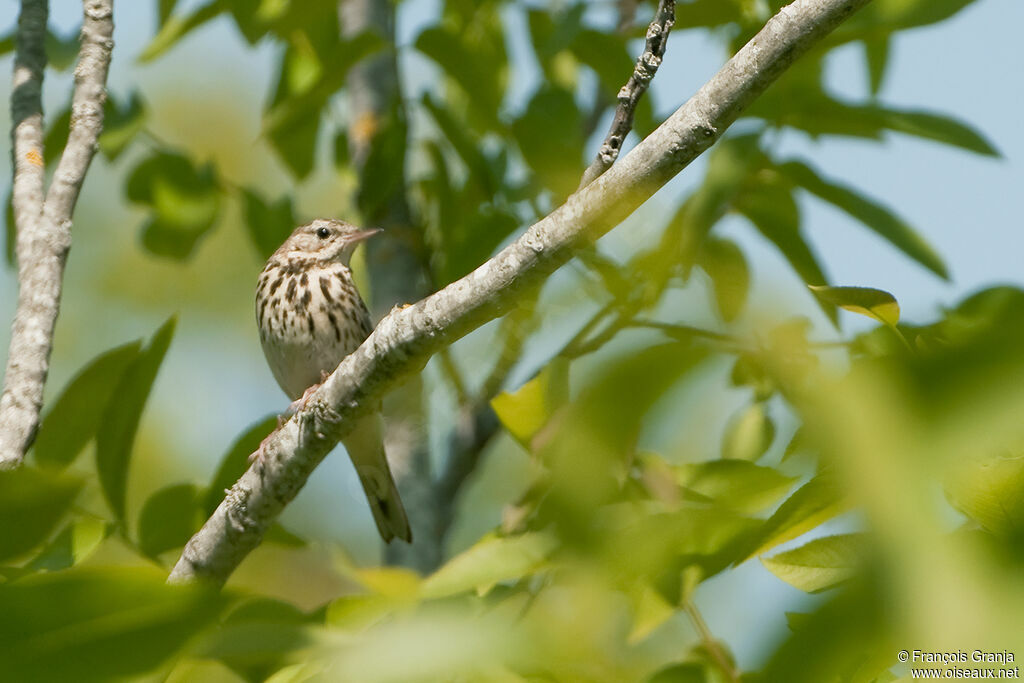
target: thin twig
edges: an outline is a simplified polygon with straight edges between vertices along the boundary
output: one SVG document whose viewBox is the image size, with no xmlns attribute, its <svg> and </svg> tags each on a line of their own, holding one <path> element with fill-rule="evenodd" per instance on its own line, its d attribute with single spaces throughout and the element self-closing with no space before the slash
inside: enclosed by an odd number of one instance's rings
<svg viewBox="0 0 1024 683">
<path fill-rule="evenodd" d="M 661 64 L 667 43 L 668 35 L 674 22 L 675 12 L 675 0 L 660 0 L 653 19 L 647 30 L 645 49 L 637 61 L 633 72 L 625 86 L 620 90 L 617 96 L 618 103 L 611 127 L 596 157 L 584 172 L 579 188 L 586 186 L 612 166 L 618 156 L 626 137 L 632 128 L 635 109 L 641 97 L 648 87 Z"/>
<path fill-rule="evenodd" d="M 84 0 L 81 42 L 73 92 L 69 138 L 44 201 L 43 120 L 40 93 L 45 63 L 44 41 L 47 19 L 46 0 L 22 0 L 18 31 L 12 102 L 14 173 L 13 201 L 17 234 L 16 249 L 18 263 L 19 297 L 12 330 L 3 392 L 0 396 L 0 469 L 17 468 L 31 444 L 37 430 L 61 295 L 63 271 L 71 241 L 71 218 L 102 128 L 105 88 L 113 44 L 113 0 Z"/>
<path fill-rule="evenodd" d="M 315 468 L 351 429 L 354 421 L 374 409 L 384 394 L 421 369 L 434 353 L 507 311 L 528 292 L 539 286 L 549 274 L 569 261 L 577 249 L 608 232 L 709 147 L 750 104 L 797 59 L 869 0 L 794 0 L 777 15 L 684 105 L 612 168 L 471 273 L 411 306 L 394 308 L 357 350 L 348 356 L 298 411 L 263 443 L 262 456 L 244 473 L 199 532 L 188 542 L 169 579 L 176 583 L 202 579 L 221 585 L 256 546 L 283 509 L 297 495 Z"/>
<path fill-rule="evenodd" d="M 684 608 L 701 637 L 702 643 L 722 673 L 730 683 L 739 683 L 740 677 L 734 666 L 722 650 L 718 641 L 714 637 L 696 606 L 692 601 L 687 599 L 684 603 Z"/>
</svg>

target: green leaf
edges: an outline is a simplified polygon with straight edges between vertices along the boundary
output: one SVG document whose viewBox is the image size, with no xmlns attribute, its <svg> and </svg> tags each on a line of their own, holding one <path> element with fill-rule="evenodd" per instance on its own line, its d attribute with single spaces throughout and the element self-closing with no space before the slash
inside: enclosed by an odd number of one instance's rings
<svg viewBox="0 0 1024 683">
<path fill-rule="evenodd" d="M 172 16 L 161 22 L 161 29 L 139 56 L 138 60 L 143 63 L 151 61 L 172 47 L 189 33 L 222 13 L 226 9 L 222 0 L 214 0 L 198 8 L 186 17 Z"/>
<path fill-rule="evenodd" d="M 886 325 L 893 327 L 899 322 L 900 312 L 898 303 L 893 295 L 882 290 L 863 287 L 836 287 L 807 285 L 817 297 L 827 302 L 838 306 L 846 310 L 870 317 Z"/>
<path fill-rule="evenodd" d="M 159 152 L 140 163 L 129 175 L 126 185 L 126 196 L 130 201 L 150 206 L 153 215 L 145 226 L 143 232 L 143 244 L 150 252 L 180 260 L 187 258 L 193 251 L 199 239 L 205 235 L 213 225 L 220 211 L 221 196 L 215 170 L 209 162 L 197 169 L 190 159 L 178 153 Z"/>
<path fill-rule="evenodd" d="M 461 221 L 442 226 L 442 243 L 443 255 L 437 268 L 439 285 L 447 284 L 465 275 L 484 262 L 504 239 L 519 227 L 519 218 L 509 209 L 488 204 L 480 206 Z"/>
<path fill-rule="evenodd" d="M 467 181 L 478 185 L 482 198 L 489 198 L 499 192 L 503 177 L 495 177 L 487 158 L 480 148 L 478 137 L 446 107 L 444 103 L 432 97 L 429 93 L 425 93 L 421 99 L 423 106 L 430 114 L 465 166 L 468 174 Z"/>
<path fill-rule="evenodd" d="M 153 494 L 145 503 L 140 514 L 138 529 L 138 546 L 143 553 L 154 558 L 166 551 L 183 546 L 203 522 L 199 488 L 192 484 L 179 484 L 166 487 Z"/>
<path fill-rule="evenodd" d="M 249 467 L 249 456 L 255 452 L 264 438 L 268 436 L 277 426 L 277 415 L 270 415 L 248 427 L 235 441 L 222 458 L 217 471 L 207 488 L 203 504 L 203 511 L 208 518 L 225 497 L 225 491 L 231 487 Z"/>
<path fill-rule="evenodd" d="M 689 492 L 698 494 L 702 499 L 711 501 L 725 508 L 744 514 L 754 514 L 773 504 L 791 488 L 796 478 L 784 475 L 775 469 L 759 466 L 744 460 L 717 460 L 700 463 L 675 466 L 677 482 Z"/>
<path fill-rule="evenodd" d="M 69 523 L 29 565 L 32 570 L 55 571 L 69 568 L 80 563 L 89 557 L 92 553 L 109 534 L 112 528 L 105 520 L 93 517 L 81 517 Z"/>
<path fill-rule="evenodd" d="M 524 158 L 543 186 L 554 192 L 559 201 L 576 190 L 583 170 L 581 151 L 583 146 L 582 131 L 582 118 L 572 93 L 566 90 L 549 86 L 540 89 L 531 99 L 525 111 L 512 125 L 512 130 Z"/>
<path fill-rule="evenodd" d="M 946 495 L 955 507 L 989 531 L 1005 536 L 1021 537 L 1024 531 L 1024 455 L 980 457 L 967 458 L 955 464 L 945 480 Z"/>
<path fill-rule="evenodd" d="M 697 262 L 712 280 L 715 305 L 721 318 L 727 322 L 735 319 L 742 310 L 747 298 L 750 282 L 750 275 L 748 266 L 741 249 L 731 240 L 708 237 L 702 243 Z"/>
<path fill-rule="evenodd" d="M 569 48 L 579 61 L 594 70 L 600 81 L 603 89 L 610 96 L 614 97 L 632 75 L 634 61 L 628 50 L 625 36 L 591 29 L 583 29 L 577 33 Z"/>
<path fill-rule="evenodd" d="M 538 375 L 513 392 L 504 392 L 492 399 L 491 405 L 502 424 L 525 448 L 530 449 L 533 440 L 556 411 L 567 403 L 569 391 L 569 362 L 563 359 L 556 358 L 540 371 Z"/>
<path fill-rule="evenodd" d="M 428 27 L 415 40 L 415 48 L 438 64 L 444 71 L 462 90 L 472 111 L 488 129 L 498 129 L 502 127 L 497 115 L 501 107 L 507 75 L 507 58 L 505 53 L 503 29 L 496 9 L 490 8 L 478 18 L 478 23 L 473 31 L 459 32 L 453 27 L 446 25 Z"/>
<path fill-rule="evenodd" d="M 0 535 L 0 561 L 5 561 L 22 555 L 46 541 L 66 514 L 82 486 L 81 481 L 57 473 L 45 472 L 24 466 L 15 471 L 0 471 L 0 517 L 3 521 L 3 531 Z M 0 614 L 4 614 L 7 622 L 8 615 L 0 609 Z"/>
<path fill-rule="evenodd" d="M 245 223 L 252 242 L 261 258 L 266 259 L 279 247 L 295 228 L 297 224 L 291 195 L 286 194 L 273 203 L 268 203 L 256 192 L 249 188 L 243 188 L 243 208 Z"/>
<path fill-rule="evenodd" d="M 370 139 L 370 148 L 360 171 L 360 185 L 356 197 L 356 203 L 361 215 L 367 220 L 378 222 L 397 201 L 405 201 L 404 173 L 405 157 L 409 142 L 406 122 L 402 113 L 396 104 L 391 111 L 380 116 L 375 124 L 376 130 Z"/>
<path fill-rule="evenodd" d="M 702 663 L 691 662 L 668 665 L 657 671 L 648 679 L 646 683 L 708 683 L 709 679 L 707 669 Z M 713 0 L 720 4 L 724 4 L 722 0 Z M 692 5 L 682 5 L 683 9 Z M 703 0 L 697 0 L 697 4 Z"/>
<path fill-rule="evenodd" d="M 753 541 L 750 552 L 746 553 L 745 559 L 765 552 L 778 545 L 797 537 L 845 511 L 848 505 L 837 483 L 830 476 L 818 475 L 806 483 L 781 505 L 769 519 L 765 521 Z"/>
<path fill-rule="evenodd" d="M 941 257 L 920 234 L 886 207 L 869 199 L 849 188 L 822 178 L 821 173 L 804 163 L 792 160 L 777 167 L 786 177 L 814 195 L 844 211 L 889 242 L 908 256 L 944 279 L 948 279 L 948 271 Z"/>
<path fill-rule="evenodd" d="M 96 433 L 101 418 L 113 392 L 124 373 L 138 358 L 142 342 L 136 341 L 105 352 L 91 361 L 71 380 L 43 418 L 34 447 L 34 461 L 43 466 L 61 468 L 68 466 Z"/>
<path fill-rule="evenodd" d="M 870 91 L 873 96 L 877 96 L 880 92 L 883 84 L 890 53 L 890 36 L 878 36 L 864 39 L 864 45 L 865 61 L 869 76 Z"/>
<path fill-rule="evenodd" d="M 68 69 L 74 64 L 78 57 L 80 49 L 79 31 L 74 31 L 66 37 L 59 36 L 52 31 L 48 29 L 45 38 L 45 48 L 47 59 L 47 65 L 59 71 L 64 71 Z"/>
<path fill-rule="evenodd" d="M 763 565 L 780 579 L 805 592 L 814 593 L 832 588 L 852 577 L 864 558 L 866 536 L 862 534 L 845 534 L 816 539 L 798 548 L 760 559 Z"/>
<path fill-rule="evenodd" d="M 703 243 L 713 226 L 725 215 L 752 173 L 764 163 L 764 156 L 760 149 L 758 135 L 745 135 L 723 139 L 711 150 L 706 174 L 702 184 L 682 205 L 666 229 L 666 234 L 679 241 L 679 246 L 667 249 L 680 252 L 679 258 L 687 272 L 696 261 Z"/>
<path fill-rule="evenodd" d="M 751 405 L 735 416 L 727 426 L 722 442 L 721 457 L 727 459 L 754 461 L 760 458 L 768 449 L 771 445 L 775 435 L 775 429 L 774 424 L 766 414 L 764 404 L 759 402 Z"/>
<path fill-rule="evenodd" d="M 734 201 L 735 208 L 752 222 L 759 231 L 776 246 L 805 283 L 823 283 L 827 281 L 815 255 L 800 230 L 800 215 L 791 191 L 780 182 L 765 182 L 746 189 Z M 834 324 L 838 321 L 835 308 L 819 300 L 825 313 Z"/>
<path fill-rule="evenodd" d="M 922 111 L 903 111 L 891 109 L 880 109 L 876 112 L 882 124 L 888 129 L 910 135 L 943 143 L 987 156 L 1001 156 L 997 149 L 981 134 L 962 122 L 944 115 Z"/>
<path fill-rule="evenodd" d="M 71 113 L 69 105 L 53 117 L 48 126 L 44 139 L 43 146 L 46 166 L 51 167 L 59 160 L 62 152 L 65 148 L 69 137 Z"/>
<path fill-rule="evenodd" d="M 144 102 L 138 92 L 133 92 L 130 99 L 126 105 L 121 106 L 108 94 L 104 109 L 103 131 L 98 140 L 99 149 L 110 162 L 116 160 L 138 134 L 144 129 L 148 115 Z"/>
<path fill-rule="evenodd" d="M 125 512 L 126 488 L 132 448 L 143 410 L 160 367 L 174 333 L 177 318 L 173 316 L 157 330 L 149 344 L 125 371 L 113 395 L 104 412 L 96 437 L 97 472 L 103 493 L 117 519 L 123 521 Z"/>
<path fill-rule="evenodd" d="M 424 580 L 421 590 L 422 597 L 429 599 L 440 598 L 474 590 L 480 593 L 487 593 L 497 582 L 521 579 L 541 569 L 557 543 L 552 537 L 541 533 L 529 533 L 518 536 L 510 537 L 488 536 L 464 552 L 454 557 L 438 570 Z"/>
<path fill-rule="evenodd" d="M 20 681 L 105 681 L 137 676 L 155 669 L 216 617 L 224 601 L 214 590 L 200 586 L 166 586 L 163 572 L 128 569 L 76 570 L 35 575 L 0 587 L 0 661 L 4 661 L 4 677 Z"/>
</svg>

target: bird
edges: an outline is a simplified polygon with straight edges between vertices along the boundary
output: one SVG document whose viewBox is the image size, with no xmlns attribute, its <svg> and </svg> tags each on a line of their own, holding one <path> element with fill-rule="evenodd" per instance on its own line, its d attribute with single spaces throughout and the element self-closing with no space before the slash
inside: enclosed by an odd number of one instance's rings
<svg viewBox="0 0 1024 683">
<path fill-rule="evenodd" d="M 293 400 L 290 412 L 302 406 L 306 399 L 346 356 L 356 350 L 373 330 L 368 310 L 356 287 L 350 267 L 350 259 L 357 245 L 381 231 L 377 229 L 362 229 L 342 220 L 318 219 L 296 229 L 269 258 L 258 279 L 256 294 L 256 317 L 262 349 L 275 379 L 286 395 Z M 363 487 L 379 533 L 386 543 L 397 538 L 411 543 L 412 537 L 408 520 L 386 457 L 383 441 L 383 426 L 379 404 L 372 413 L 359 419 L 343 441 Z"/>
</svg>

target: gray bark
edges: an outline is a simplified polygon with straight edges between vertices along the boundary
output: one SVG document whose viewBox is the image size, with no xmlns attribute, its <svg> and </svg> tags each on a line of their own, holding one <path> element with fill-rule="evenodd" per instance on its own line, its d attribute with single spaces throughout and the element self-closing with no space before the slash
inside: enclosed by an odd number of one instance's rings
<svg viewBox="0 0 1024 683">
<path fill-rule="evenodd" d="M 113 19 L 112 0 L 84 0 L 80 55 L 75 72 L 69 139 L 44 199 L 43 116 L 40 95 L 46 59 L 44 47 L 48 9 L 46 0 L 21 0 L 12 95 L 12 146 L 14 173 L 12 200 L 15 218 L 19 292 L 0 404 L 0 470 L 19 467 L 36 434 L 61 294 L 63 271 L 71 241 L 71 218 L 102 128 L 106 81 L 113 44 Z"/>
</svg>

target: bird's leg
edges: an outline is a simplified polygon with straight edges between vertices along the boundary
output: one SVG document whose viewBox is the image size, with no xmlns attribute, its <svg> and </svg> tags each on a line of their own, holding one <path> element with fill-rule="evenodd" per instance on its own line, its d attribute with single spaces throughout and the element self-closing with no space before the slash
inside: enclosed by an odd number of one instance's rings
<svg viewBox="0 0 1024 683">
<path fill-rule="evenodd" d="M 321 371 L 321 382 L 310 386 L 304 392 L 302 396 L 291 403 L 283 414 L 277 416 L 277 427 L 271 434 L 264 438 L 255 452 L 249 456 L 249 463 L 251 464 L 262 458 L 264 454 L 266 445 L 275 432 L 282 427 L 286 418 L 289 418 L 301 409 L 305 408 L 311 395 L 317 391 L 325 380 L 329 377 L 330 373 Z"/>
</svg>

